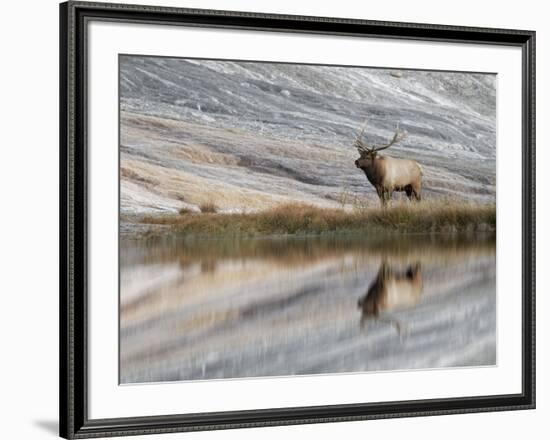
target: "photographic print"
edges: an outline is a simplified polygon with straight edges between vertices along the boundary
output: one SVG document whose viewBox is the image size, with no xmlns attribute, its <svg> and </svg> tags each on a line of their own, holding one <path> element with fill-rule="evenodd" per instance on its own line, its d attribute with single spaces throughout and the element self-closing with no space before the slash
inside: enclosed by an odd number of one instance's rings
<svg viewBox="0 0 550 440">
<path fill-rule="evenodd" d="M 446 368 L 491 366 L 496 364 L 496 75 L 491 73 L 439 71 L 119 55 L 119 261 L 120 279 L 119 378 L 121 384 Z"/>
</svg>

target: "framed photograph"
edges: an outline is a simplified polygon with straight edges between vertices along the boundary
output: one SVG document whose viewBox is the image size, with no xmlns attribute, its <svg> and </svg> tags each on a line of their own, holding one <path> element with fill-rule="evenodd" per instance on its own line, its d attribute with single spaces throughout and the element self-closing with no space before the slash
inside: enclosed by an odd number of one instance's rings
<svg viewBox="0 0 550 440">
<path fill-rule="evenodd" d="M 61 225 L 60 436 L 78 438 L 524 409 L 535 408 L 535 32 L 529 31 L 95 3 L 69 2 L 60 5 L 60 161 Z"/>
</svg>

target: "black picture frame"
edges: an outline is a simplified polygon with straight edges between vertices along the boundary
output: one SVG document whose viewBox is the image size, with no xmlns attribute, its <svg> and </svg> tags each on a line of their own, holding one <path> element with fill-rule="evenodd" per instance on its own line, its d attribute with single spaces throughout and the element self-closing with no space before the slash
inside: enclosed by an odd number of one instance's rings
<svg viewBox="0 0 550 440">
<path fill-rule="evenodd" d="M 82 2 L 71 2 L 60 4 L 60 323 L 60 436 L 67 438 L 82 438 L 283 425 L 493 411 L 535 409 L 535 31 L 481 28 L 332 18 L 296 16 Z M 92 419 L 88 418 L 87 281 L 87 132 L 86 83 L 87 55 L 86 26 L 90 20 L 100 20 L 156 24 L 204 26 L 271 31 L 297 32 L 434 41 L 499 45 L 520 47 L 522 51 L 522 293 L 522 394 L 488 396 L 288 408 L 107 419 Z"/>
</svg>

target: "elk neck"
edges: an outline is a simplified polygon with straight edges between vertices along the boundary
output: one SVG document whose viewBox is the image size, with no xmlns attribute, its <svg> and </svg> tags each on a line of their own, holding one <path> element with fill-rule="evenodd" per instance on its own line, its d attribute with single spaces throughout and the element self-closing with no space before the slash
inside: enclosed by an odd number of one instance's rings
<svg viewBox="0 0 550 440">
<path fill-rule="evenodd" d="M 361 168 L 364 172 L 367 178 L 371 184 L 376 185 L 380 183 L 384 180 L 385 174 L 385 169 L 383 165 L 385 160 L 384 161 L 384 156 L 377 155 L 374 159 L 366 160 L 362 163 Z"/>
</svg>

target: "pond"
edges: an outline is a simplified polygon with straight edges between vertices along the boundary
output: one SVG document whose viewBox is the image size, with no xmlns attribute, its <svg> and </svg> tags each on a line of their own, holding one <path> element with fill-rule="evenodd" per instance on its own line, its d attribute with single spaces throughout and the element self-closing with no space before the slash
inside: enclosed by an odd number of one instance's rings
<svg viewBox="0 0 550 440">
<path fill-rule="evenodd" d="M 353 234 L 320 237 L 279 237 L 255 239 L 185 240 L 166 238 L 151 240 L 122 239 L 120 250 L 120 382 L 127 383 L 316 374 L 494 365 L 496 361 L 496 264 L 494 235 L 379 235 L 371 237 Z"/>
</svg>

